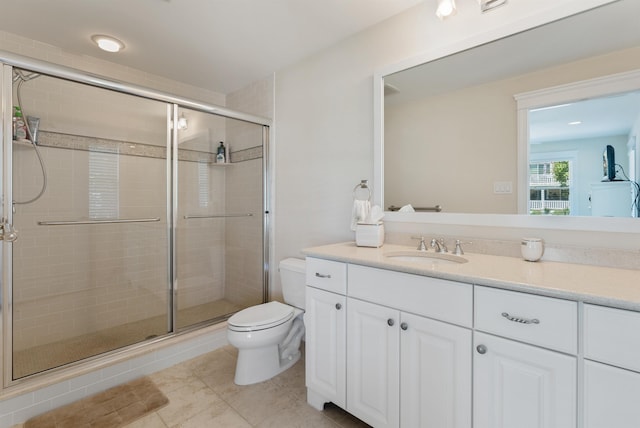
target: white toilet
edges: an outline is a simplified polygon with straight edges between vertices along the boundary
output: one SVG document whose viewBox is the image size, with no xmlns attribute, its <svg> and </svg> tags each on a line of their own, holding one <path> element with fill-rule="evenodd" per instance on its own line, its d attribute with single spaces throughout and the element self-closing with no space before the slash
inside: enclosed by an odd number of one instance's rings
<svg viewBox="0 0 640 428">
<path fill-rule="evenodd" d="M 304 332 L 303 316 L 305 304 L 305 261 L 301 259 L 289 258 L 281 261 L 279 265 L 284 300 L 287 304 L 274 301 L 244 309 L 233 315 L 228 321 L 227 337 L 230 344 L 239 349 L 234 382 L 239 385 L 249 385 L 267 380 L 286 370 L 298 361 L 301 354 L 299 348 Z"/>
</svg>

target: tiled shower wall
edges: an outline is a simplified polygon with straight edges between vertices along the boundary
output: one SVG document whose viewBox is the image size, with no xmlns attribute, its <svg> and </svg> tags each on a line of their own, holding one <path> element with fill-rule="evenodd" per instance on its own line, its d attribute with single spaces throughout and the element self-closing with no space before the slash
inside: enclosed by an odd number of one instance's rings
<svg viewBox="0 0 640 428">
<path fill-rule="evenodd" d="M 166 199 L 166 159 L 152 155 L 165 149 L 138 145 L 139 153 L 126 155 L 104 154 L 110 157 L 117 157 L 118 185 L 118 218 L 160 218 L 160 222 L 119 224 L 51 226 L 37 225 L 42 221 L 69 221 L 89 218 L 89 155 L 97 153 L 81 149 L 76 137 L 76 149 L 46 146 L 48 137 L 64 145 L 64 137 L 52 138 L 43 132 L 41 150 L 48 173 L 48 189 L 41 199 L 29 205 L 18 205 L 14 218 L 15 226 L 20 231 L 20 238 L 14 245 L 14 349 L 19 350 L 60 340 L 147 318 L 166 315 L 168 293 Z M 224 223 L 213 224 L 204 220 L 195 220 L 189 225 L 181 217 L 179 221 L 178 268 L 180 283 L 180 308 L 189 307 L 224 297 Z M 224 170 L 210 166 L 208 162 L 180 160 L 179 173 L 181 205 L 185 212 L 197 213 L 203 187 L 198 185 L 203 176 L 201 168 L 205 164 L 207 200 L 219 199 L 216 209 L 224 210 Z M 40 169 L 30 146 L 15 144 L 14 168 L 17 176 L 30 178 L 14 180 L 17 200 L 38 192 Z M 166 323 L 160 318 L 157 334 L 163 333 Z M 95 139 L 83 138 L 88 145 Z"/>
</svg>

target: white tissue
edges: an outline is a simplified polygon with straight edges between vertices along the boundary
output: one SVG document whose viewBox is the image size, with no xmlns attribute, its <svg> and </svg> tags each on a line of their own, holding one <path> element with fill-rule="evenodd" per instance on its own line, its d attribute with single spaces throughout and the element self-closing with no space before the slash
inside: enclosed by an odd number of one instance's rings
<svg viewBox="0 0 640 428">
<path fill-rule="evenodd" d="M 356 230 L 356 226 L 358 222 L 363 222 L 370 215 L 371 207 L 369 200 L 354 200 L 353 205 L 351 220 L 351 230 L 354 231 Z"/>
<path fill-rule="evenodd" d="M 379 205 L 375 205 L 373 206 L 372 206 L 369 214 L 365 220 L 364 223 L 371 224 L 377 224 L 384 217 L 384 213 L 382 209 Z"/>
<path fill-rule="evenodd" d="M 398 212 L 415 212 L 415 211 L 411 204 L 407 204 L 399 209 Z"/>
</svg>

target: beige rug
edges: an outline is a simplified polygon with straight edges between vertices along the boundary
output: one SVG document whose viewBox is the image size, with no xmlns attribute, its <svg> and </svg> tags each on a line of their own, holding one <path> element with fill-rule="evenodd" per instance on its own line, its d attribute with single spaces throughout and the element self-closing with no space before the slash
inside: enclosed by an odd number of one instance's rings
<svg viewBox="0 0 640 428">
<path fill-rule="evenodd" d="M 30 419 L 24 424 L 24 428 L 102 428 L 110 428 L 121 427 L 138 419 L 168 404 L 169 400 L 148 377 L 143 377 L 125 384 L 111 388 L 105 391 L 35 417 Z"/>
</svg>

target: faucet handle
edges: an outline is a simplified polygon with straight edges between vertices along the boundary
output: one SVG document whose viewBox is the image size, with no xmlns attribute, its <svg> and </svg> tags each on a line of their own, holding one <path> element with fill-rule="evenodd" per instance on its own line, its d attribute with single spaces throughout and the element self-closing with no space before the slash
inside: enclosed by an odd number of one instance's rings
<svg viewBox="0 0 640 428">
<path fill-rule="evenodd" d="M 472 244 L 472 242 L 470 241 L 462 241 L 458 239 L 457 241 L 456 239 L 454 254 L 457 255 L 464 255 L 464 252 L 461 244 Z"/>
<path fill-rule="evenodd" d="M 427 251 L 427 247 L 426 245 L 424 236 L 417 237 L 413 237 L 412 235 L 411 239 L 414 239 L 419 240 L 418 247 L 417 245 L 417 250 L 422 251 Z"/>
</svg>

